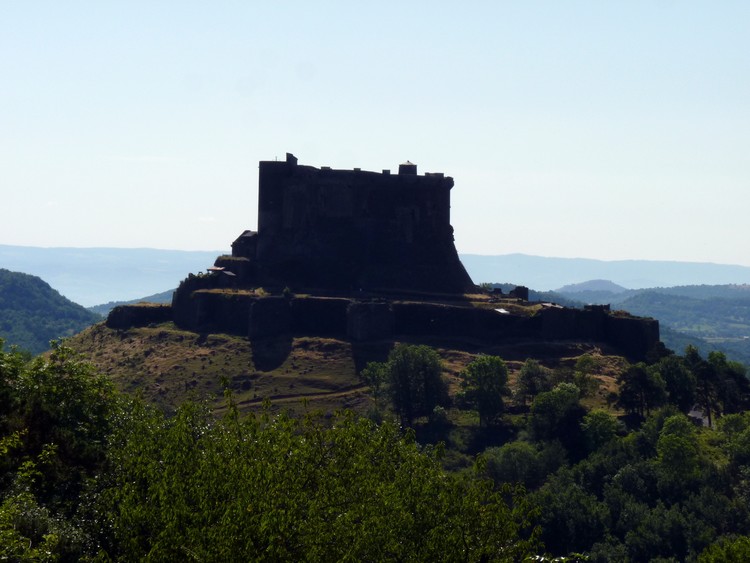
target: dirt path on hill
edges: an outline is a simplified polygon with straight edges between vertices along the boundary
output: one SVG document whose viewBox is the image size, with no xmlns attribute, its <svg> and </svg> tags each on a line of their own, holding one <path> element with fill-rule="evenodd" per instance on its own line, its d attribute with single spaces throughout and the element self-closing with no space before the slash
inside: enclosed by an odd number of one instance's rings
<svg viewBox="0 0 750 563">
<path fill-rule="evenodd" d="M 330 392 L 287 394 L 272 395 L 267 397 L 260 397 L 237 402 L 237 406 L 240 408 L 247 406 L 260 405 L 266 399 L 270 400 L 272 404 L 286 403 L 298 401 L 304 399 L 308 400 L 337 398 L 351 395 L 359 391 L 363 391 L 368 387 L 364 384 L 360 383 Z"/>
</svg>

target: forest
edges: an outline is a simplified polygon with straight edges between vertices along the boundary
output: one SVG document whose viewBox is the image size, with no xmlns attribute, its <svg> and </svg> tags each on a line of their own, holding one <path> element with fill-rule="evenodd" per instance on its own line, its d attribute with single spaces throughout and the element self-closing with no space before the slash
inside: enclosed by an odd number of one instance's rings
<svg viewBox="0 0 750 563">
<path fill-rule="evenodd" d="M 18 272 L 14 272 L 0 268 L 0 337 L 32 354 L 38 354 L 48 350 L 50 340 L 73 335 L 101 319 L 99 315 L 65 298 L 38 277 Z"/>
<path fill-rule="evenodd" d="M 12 348 L 0 353 L 0 559 L 15 561 L 207 560 L 404 561 L 596 561 L 746 561 L 750 552 L 750 389 L 744 367 L 715 352 L 705 358 L 689 347 L 681 357 L 664 351 L 648 363 L 628 364 L 619 376 L 618 389 L 602 409 L 583 406 L 595 385 L 596 356 L 581 356 L 572 371 L 553 371 L 529 359 L 511 386 L 503 359 L 480 355 L 462 372 L 460 393 L 448 397 L 437 352 L 425 345 L 397 344 L 385 362 L 371 363 L 361 372 L 376 399 L 366 418 L 347 411 L 328 416 L 313 412 L 295 418 L 264 409 L 256 414 L 240 414 L 228 390 L 223 414 L 218 415 L 199 402 L 188 401 L 170 415 L 118 391 L 82 357 L 61 343 L 48 355 L 31 359 Z M 477 436 L 504 437 L 501 444 L 485 448 L 469 465 L 451 468 L 451 455 L 443 441 L 448 407 L 478 414 Z"/>
</svg>

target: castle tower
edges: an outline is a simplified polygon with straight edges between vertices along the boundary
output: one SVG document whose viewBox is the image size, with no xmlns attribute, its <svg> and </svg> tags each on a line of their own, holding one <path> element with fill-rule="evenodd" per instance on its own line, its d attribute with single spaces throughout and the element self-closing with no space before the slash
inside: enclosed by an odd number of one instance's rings
<svg viewBox="0 0 750 563">
<path fill-rule="evenodd" d="M 416 165 L 408 161 L 399 166 L 399 175 L 359 170 L 337 170 L 300 165 L 292 154 L 287 154 L 285 161 L 261 161 L 259 167 L 258 233 L 244 234 L 245 240 L 235 248 L 253 249 L 251 258 L 258 284 L 345 290 L 413 290 L 431 292 L 462 293 L 472 288 L 473 284 L 460 261 L 455 248 L 450 220 L 450 192 L 454 180 L 439 173 L 418 176 Z"/>
</svg>

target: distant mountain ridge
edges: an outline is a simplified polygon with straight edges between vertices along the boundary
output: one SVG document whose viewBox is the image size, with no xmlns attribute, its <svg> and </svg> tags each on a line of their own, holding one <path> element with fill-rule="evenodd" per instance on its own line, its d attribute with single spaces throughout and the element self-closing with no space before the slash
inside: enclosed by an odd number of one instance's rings
<svg viewBox="0 0 750 563">
<path fill-rule="evenodd" d="M 88 307 L 111 302 L 137 299 L 173 288 L 190 273 L 197 273 L 213 265 L 216 257 L 229 250 L 203 251 L 184 251 L 141 248 L 47 248 L 0 245 L 0 267 L 39 276 L 69 299 Z M 543 257 L 520 254 L 493 255 L 460 254 L 460 258 L 475 283 L 510 283 L 544 291 L 592 280 L 608 280 L 623 287 L 632 289 L 697 285 L 750 284 L 750 267 L 719 264 L 639 260 L 617 261 Z"/>
<path fill-rule="evenodd" d="M 564 286 L 592 280 L 608 280 L 626 288 L 634 289 L 696 285 L 750 284 L 750 266 L 684 262 L 636 260 L 607 261 L 581 258 L 560 258 L 513 254 L 492 256 L 469 254 L 461 254 L 460 258 L 475 283 L 515 283 L 546 292 Z"/>
<path fill-rule="evenodd" d="M 592 280 L 575 284 L 571 284 L 554 290 L 559 293 L 571 293 L 594 292 L 607 292 L 615 294 L 623 293 L 628 291 L 628 288 L 623 287 L 608 280 Z"/>
</svg>

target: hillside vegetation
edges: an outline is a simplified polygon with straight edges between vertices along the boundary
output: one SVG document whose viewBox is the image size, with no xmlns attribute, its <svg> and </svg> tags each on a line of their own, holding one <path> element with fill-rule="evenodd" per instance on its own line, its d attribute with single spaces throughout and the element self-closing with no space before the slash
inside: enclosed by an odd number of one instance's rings
<svg viewBox="0 0 750 563">
<path fill-rule="evenodd" d="M 662 328 L 662 339 L 670 348 L 681 350 L 687 342 L 695 345 L 706 354 L 713 350 L 722 351 L 733 359 L 750 365 L 750 285 L 700 285 L 632 290 L 601 290 L 601 284 L 585 284 L 556 290 L 559 294 L 570 300 L 576 300 L 583 303 L 596 303 L 611 304 L 613 308 L 625 310 L 635 315 L 652 317 L 658 319 Z"/>
<path fill-rule="evenodd" d="M 16 345 L 32 354 L 37 354 L 49 349 L 49 344 L 52 340 L 70 336 L 100 320 L 100 316 L 69 300 L 62 296 L 45 282 L 36 276 L 0 269 L 0 335 L 9 345 Z"/>
<path fill-rule="evenodd" d="M 251 342 L 237 337 L 188 333 L 167 324 L 119 332 L 97 324 L 69 342 L 89 349 L 97 366 L 110 366 L 106 377 L 65 347 L 27 363 L 17 354 L 0 354 L 0 457 L 0 556 L 11 560 L 40 558 L 45 553 L 67 561 L 96 557 L 107 560 L 182 560 L 184 555 L 207 560 L 292 560 L 527 561 L 561 556 L 592 561 L 745 561 L 750 554 L 750 514 L 747 479 L 750 474 L 750 387 L 745 368 L 716 353 L 704 358 L 694 349 L 633 364 L 586 343 L 513 344 L 492 351 L 454 342 L 382 342 L 366 351 L 344 341 L 298 336 Z M 166 415 L 142 402 L 117 395 L 110 381 L 138 389 L 139 372 L 146 383 L 142 396 L 182 401 Z M 315 411 L 317 396 L 328 395 L 329 404 L 351 400 L 352 385 L 358 385 L 365 416 Z M 222 408 L 212 414 L 196 400 L 183 401 L 182 392 L 199 400 L 202 385 L 223 390 Z M 292 408 L 297 417 L 274 413 L 273 402 Z"/>
</svg>

